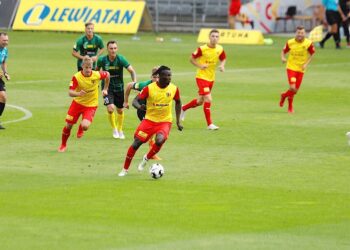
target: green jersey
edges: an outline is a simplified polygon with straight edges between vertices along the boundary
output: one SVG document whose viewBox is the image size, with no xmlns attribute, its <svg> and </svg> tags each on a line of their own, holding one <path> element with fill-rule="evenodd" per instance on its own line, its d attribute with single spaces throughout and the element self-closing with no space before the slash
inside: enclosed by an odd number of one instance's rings
<svg viewBox="0 0 350 250">
<path fill-rule="evenodd" d="M 100 57 L 99 58 L 97 62 L 97 68 L 99 69 L 103 69 L 104 71 L 108 71 L 110 74 L 110 79 L 109 90 L 107 91 L 118 92 L 123 92 L 124 90 L 123 69 L 124 68 L 128 68 L 130 65 L 124 56 L 118 54 L 114 60 L 110 62 L 108 55 Z M 102 89 L 104 86 L 104 79 L 102 82 Z"/>
<path fill-rule="evenodd" d="M 132 88 L 135 90 L 140 91 L 147 86 L 152 83 L 152 80 L 146 80 L 148 81 L 138 82 L 134 83 Z"/>
<path fill-rule="evenodd" d="M 146 80 L 148 81 L 138 82 L 134 83 L 132 88 L 135 90 L 140 91 L 141 91 L 147 86 L 152 83 L 152 80 Z M 146 104 L 146 100 L 139 100 L 139 103 L 142 104 Z"/>
<path fill-rule="evenodd" d="M 104 45 L 101 37 L 95 34 L 94 35 L 93 37 L 90 41 L 85 35 L 79 38 L 73 48 L 74 50 L 78 52 L 79 50 L 80 55 L 84 56 L 87 55 L 90 57 L 96 56 L 98 51 L 98 49 L 100 49 L 104 48 Z M 78 69 L 81 68 L 82 60 L 78 58 L 77 65 Z M 95 61 L 93 66 L 94 68 L 96 67 L 96 63 Z"/>
</svg>

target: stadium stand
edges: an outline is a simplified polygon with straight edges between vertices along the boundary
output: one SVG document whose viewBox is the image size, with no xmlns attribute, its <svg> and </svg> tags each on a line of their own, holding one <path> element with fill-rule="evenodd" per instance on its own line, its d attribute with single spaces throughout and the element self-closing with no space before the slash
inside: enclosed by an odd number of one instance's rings
<svg viewBox="0 0 350 250">
<path fill-rule="evenodd" d="M 147 0 L 147 5 L 151 14 L 156 31 L 173 31 L 196 32 L 203 27 L 208 27 L 227 28 L 227 0 Z"/>
</svg>

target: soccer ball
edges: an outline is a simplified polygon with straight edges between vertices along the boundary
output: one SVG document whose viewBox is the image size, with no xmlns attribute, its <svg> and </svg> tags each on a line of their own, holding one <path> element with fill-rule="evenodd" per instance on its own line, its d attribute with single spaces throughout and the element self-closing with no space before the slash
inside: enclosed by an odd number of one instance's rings
<svg viewBox="0 0 350 250">
<path fill-rule="evenodd" d="M 153 163 L 155 164 L 151 164 L 153 165 L 151 166 L 149 171 L 152 178 L 157 179 L 161 178 L 164 174 L 164 168 L 161 164 L 157 163 Z"/>
</svg>

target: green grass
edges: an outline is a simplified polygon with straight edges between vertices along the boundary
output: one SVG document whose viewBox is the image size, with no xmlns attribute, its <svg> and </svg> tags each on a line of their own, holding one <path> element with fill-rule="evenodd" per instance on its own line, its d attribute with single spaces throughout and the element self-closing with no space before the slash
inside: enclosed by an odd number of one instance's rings
<svg viewBox="0 0 350 250">
<path fill-rule="evenodd" d="M 302 86 L 295 100 L 295 114 L 288 115 L 285 108 L 278 108 L 279 94 L 287 88 L 285 69 L 278 56 L 287 38 L 273 37 L 275 43 L 271 46 L 224 46 L 228 57 L 225 74 L 218 72 L 213 94 L 212 114 L 215 124 L 220 126 L 220 131 L 207 131 L 202 108 L 188 110 L 183 132 L 178 132 L 174 126 L 169 139 L 160 152 L 166 172 L 161 180 L 152 180 L 147 173 L 138 173 L 136 167 L 141 157 L 149 148 L 145 145 L 140 148 L 135 157 L 128 176 L 120 178 L 116 175 L 121 168 L 138 121 L 134 109 L 126 110 L 125 128 L 126 140 L 113 140 L 103 105 L 99 108 L 91 128 L 80 141 L 75 138 L 75 127 L 68 143 L 68 151 L 63 154 L 57 153 L 66 112 L 71 101 L 67 93 L 69 81 L 75 70 L 76 63 L 70 52 L 78 34 L 67 33 L 10 32 L 10 58 L 8 62 L 12 80 L 7 83 L 8 103 L 30 110 L 33 115 L 31 119 L 15 123 L 5 123 L 23 116 L 21 111 L 7 106 L 1 119 L 7 129 L 0 132 L 0 249 L 350 249 L 350 243 L 350 155 L 345 134 L 350 129 L 349 88 L 348 74 L 350 50 L 334 50 L 331 41 L 325 49 L 319 49 L 304 78 Z M 172 67 L 174 83 L 179 86 L 184 104 L 196 96 L 195 69 L 189 62 L 189 55 L 197 47 L 196 36 L 188 34 L 162 34 L 165 43 L 156 43 L 154 35 L 141 33 L 139 42 L 126 35 L 102 35 L 104 41 L 117 38 L 120 48 L 119 52 L 125 56 L 137 71 L 139 80 L 147 79 L 153 66 L 164 64 Z M 171 36 L 183 39 L 180 43 L 170 42 Z"/>
</svg>

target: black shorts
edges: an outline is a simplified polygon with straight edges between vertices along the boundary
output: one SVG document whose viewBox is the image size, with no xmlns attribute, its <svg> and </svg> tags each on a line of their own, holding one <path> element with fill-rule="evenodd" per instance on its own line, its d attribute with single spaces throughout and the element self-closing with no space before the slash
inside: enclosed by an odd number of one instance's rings
<svg viewBox="0 0 350 250">
<path fill-rule="evenodd" d="M 328 10 L 326 10 L 326 19 L 328 24 L 331 25 L 336 24 L 340 24 L 341 20 L 341 19 L 340 15 L 338 11 Z"/>
<path fill-rule="evenodd" d="M 116 107 L 120 109 L 123 108 L 124 98 L 124 92 L 108 92 L 108 94 L 105 98 L 104 96 L 104 105 L 106 106 L 110 104 L 114 104 Z"/>
<path fill-rule="evenodd" d="M 0 91 L 6 91 L 5 83 L 2 79 L 1 77 L 0 79 Z"/>
</svg>

